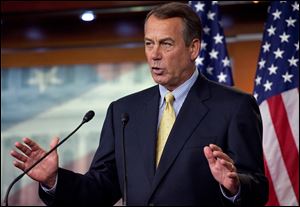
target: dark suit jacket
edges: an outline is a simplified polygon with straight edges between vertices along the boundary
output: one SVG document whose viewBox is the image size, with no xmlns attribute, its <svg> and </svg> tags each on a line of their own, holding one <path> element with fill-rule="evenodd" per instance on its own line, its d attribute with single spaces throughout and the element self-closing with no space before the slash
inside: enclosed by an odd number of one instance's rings
<svg viewBox="0 0 300 207">
<path fill-rule="evenodd" d="M 59 168 L 57 187 L 54 200 L 40 189 L 40 196 L 48 204 L 74 204 L 78 205 L 105 204 L 112 205 L 120 199 L 123 188 L 122 136 L 121 114 L 125 112 L 129 113 L 129 121 L 125 129 L 125 142 L 127 169 L 128 191 L 128 205 L 231 205 L 230 201 L 226 200 L 221 193 L 219 185 L 212 175 L 203 152 L 204 146 L 213 143 L 221 147 L 234 161 L 238 171 L 241 183 L 241 198 L 238 203 L 251 206 L 264 204 L 268 196 L 268 183 L 264 173 L 262 145 L 262 124 L 259 109 L 254 98 L 251 96 L 212 82 L 200 75 L 191 89 L 177 117 L 164 149 L 158 168 L 155 167 L 155 153 L 157 132 L 158 112 L 160 96 L 158 86 L 153 87 L 117 100 L 109 106 L 101 134 L 100 144 L 89 170 L 84 176 L 64 169 Z"/>
</svg>

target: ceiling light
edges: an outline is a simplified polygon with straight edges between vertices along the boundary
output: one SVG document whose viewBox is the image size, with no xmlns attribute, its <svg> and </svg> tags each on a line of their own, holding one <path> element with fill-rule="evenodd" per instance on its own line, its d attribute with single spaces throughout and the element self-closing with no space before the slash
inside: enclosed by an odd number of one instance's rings
<svg viewBox="0 0 300 207">
<path fill-rule="evenodd" d="M 80 16 L 81 20 L 86 21 L 93 21 L 95 18 L 95 16 L 93 12 L 91 11 L 87 11 L 85 12 Z"/>
</svg>

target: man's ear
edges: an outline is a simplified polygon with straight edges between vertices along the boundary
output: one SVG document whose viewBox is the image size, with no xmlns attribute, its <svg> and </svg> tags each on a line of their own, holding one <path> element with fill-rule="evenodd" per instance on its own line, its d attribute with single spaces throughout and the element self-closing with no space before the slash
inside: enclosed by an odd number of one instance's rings
<svg viewBox="0 0 300 207">
<path fill-rule="evenodd" d="M 194 61 L 197 57 L 199 54 L 201 44 L 199 39 L 193 39 L 189 47 L 190 51 L 190 56 L 192 61 Z"/>
</svg>

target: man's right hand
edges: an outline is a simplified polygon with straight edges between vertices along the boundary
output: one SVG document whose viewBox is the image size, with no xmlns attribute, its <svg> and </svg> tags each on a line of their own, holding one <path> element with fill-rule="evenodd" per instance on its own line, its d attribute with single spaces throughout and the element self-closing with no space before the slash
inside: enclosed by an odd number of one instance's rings
<svg viewBox="0 0 300 207">
<path fill-rule="evenodd" d="M 28 138 L 23 138 L 24 143 L 16 142 L 15 145 L 22 153 L 15 150 L 11 150 L 11 155 L 17 159 L 13 162 L 15 166 L 23 171 L 27 169 L 43 156 L 46 154 L 45 150 L 40 147 L 37 143 Z M 42 161 L 31 170 L 27 174 L 28 176 L 46 186 L 49 188 L 53 187 L 56 181 L 57 174 L 58 168 L 58 158 L 57 149 L 50 154 Z M 50 144 L 51 149 L 55 147 L 59 142 L 59 138 L 54 137 Z"/>
</svg>

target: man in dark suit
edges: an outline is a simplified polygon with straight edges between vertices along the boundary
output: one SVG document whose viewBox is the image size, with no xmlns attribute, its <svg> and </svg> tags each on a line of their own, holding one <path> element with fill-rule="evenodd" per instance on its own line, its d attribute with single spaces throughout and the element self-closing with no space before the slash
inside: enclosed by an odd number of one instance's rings
<svg viewBox="0 0 300 207">
<path fill-rule="evenodd" d="M 179 3 L 169 3 L 152 10 L 147 16 L 145 24 L 145 51 L 153 79 L 158 85 L 115 101 L 109 107 L 101 134 L 100 143 L 89 170 L 84 176 L 58 167 L 58 156 L 56 151 L 27 174 L 41 183 L 39 191 L 41 197 L 45 203 L 50 205 L 69 204 L 81 205 L 100 204 L 107 204 L 112 205 L 124 195 L 124 172 L 122 148 L 122 127 L 121 117 L 123 113 L 127 113 L 129 117 L 125 130 L 125 139 L 127 179 L 127 205 L 250 205 L 265 205 L 268 195 L 268 183 L 264 173 L 262 145 L 262 125 L 259 111 L 255 100 L 252 96 L 212 82 L 203 77 L 196 69 L 195 60 L 200 50 L 201 28 L 201 23 L 198 17 L 189 6 Z M 21 143 L 16 143 L 16 147 L 22 151 L 26 156 L 16 151 L 11 153 L 19 162 L 14 163 L 16 167 L 24 170 L 45 153 L 36 143 L 28 138 L 24 138 L 25 145 Z M 58 138 L 54 138 L 51 143 L 52 148 L 58 143 Z"/>
</svg>

